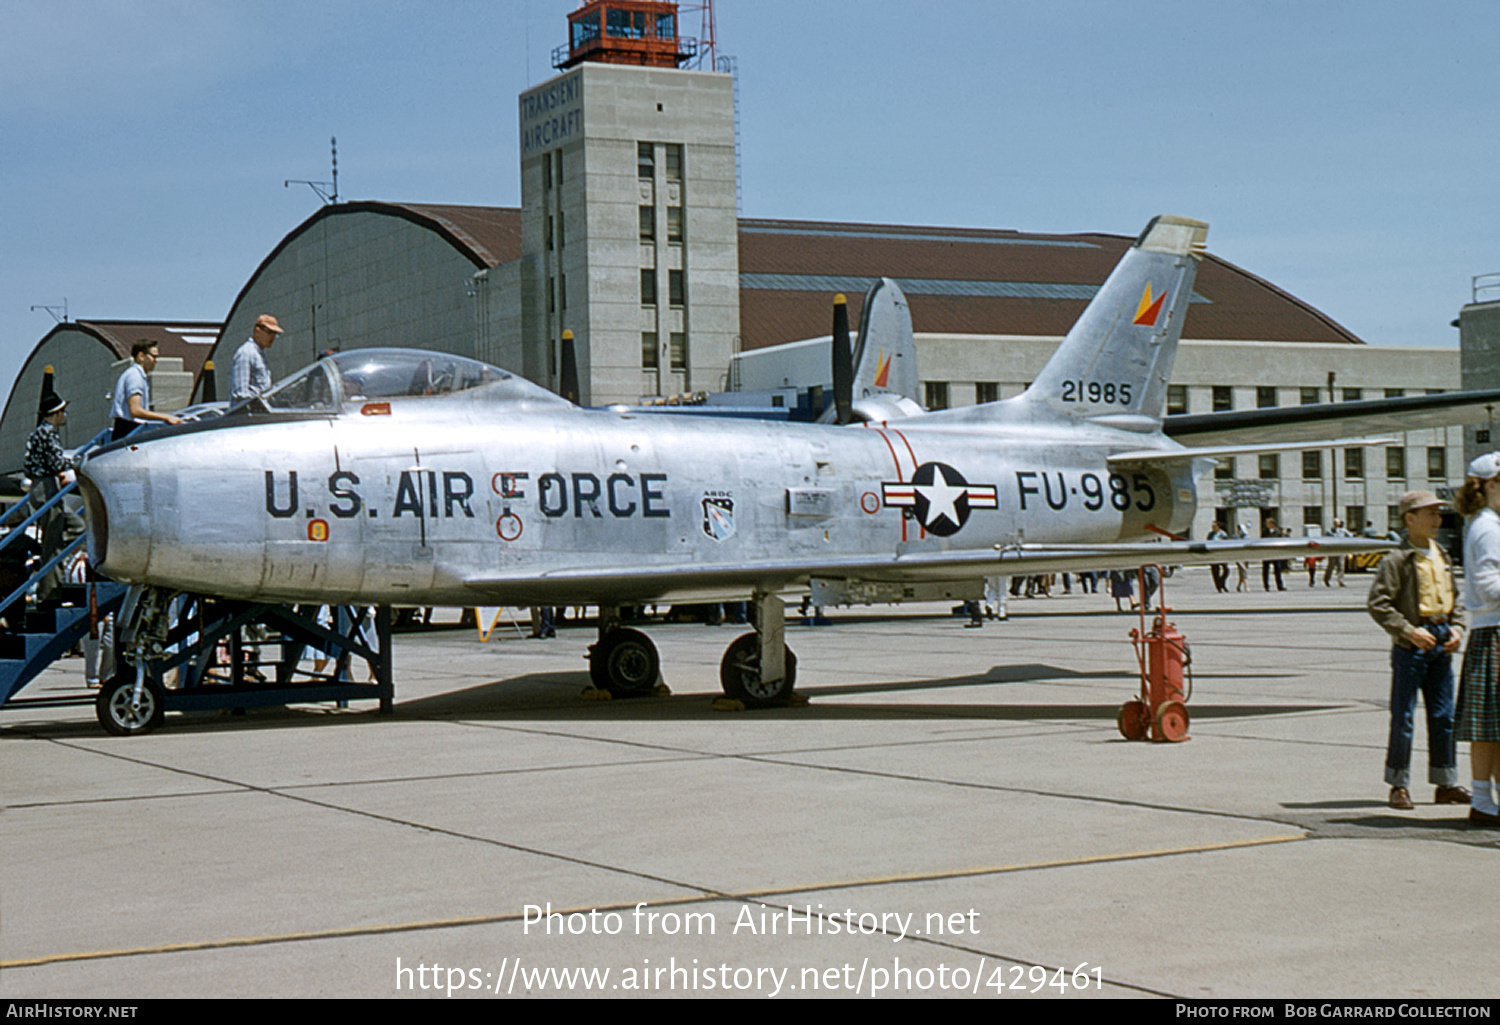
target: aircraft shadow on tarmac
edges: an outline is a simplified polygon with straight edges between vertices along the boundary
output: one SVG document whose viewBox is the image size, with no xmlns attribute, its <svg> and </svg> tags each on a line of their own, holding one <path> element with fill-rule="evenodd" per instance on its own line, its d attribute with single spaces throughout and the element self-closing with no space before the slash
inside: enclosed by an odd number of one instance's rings
<svg viewBox="0 0 1500 1025">
<path fill-rule="evenodd" d="M 587 672 L 530 674 L 407 701 L 397 699 L 394 715 L 396 719 L 469 719 L 489 721 L 530 721 L 566 719 L 580 721 L 759 721 L 768 720 L 845 721 L 950 718 L 1003 721 L 1115 721 L 1121 702 L 1139 694 L 1139 674 L 1126 670 L 1084 672 L 1036 663 L 993 667 L 985 673 L 940 678 L 798 687 L 796 692 L 809 700 L 809 704 L 729 713 L 713 707 L 718 694 L 702 692 L 594 701 L 583 696 L 592 686 Z M 198 712 L 169 716 L 161 730 L 165 733 L 187 730 L 197 732 L 366 724 L 377 713 L 369 704 L 360 701 L 347 710 L 324 705 L 273 706 L 238 712 Z M 1120 700 L 1099 704 L 1069 703 L 984 703 L 881 701 L 879 697 L 955 688 L 1033 683 L 1081 683 L 1106 681 L 1120 683 Z M 1189 702 L 1190 713 L 1196 721 L 1326 711 L 1343 706 L 1292 704 L 1213 705 Z M 62 722 L 0 722 L 0 738 L 7 733 L 39 737 L 101 737 L 97 723 L 91 718 Z M 870 702 L 819 702 L 818 698 L 847 697 L 868 694 Z M 1237 674 L 1197 674 L 1196 679 L 1237 678 Z"/>
</svg>

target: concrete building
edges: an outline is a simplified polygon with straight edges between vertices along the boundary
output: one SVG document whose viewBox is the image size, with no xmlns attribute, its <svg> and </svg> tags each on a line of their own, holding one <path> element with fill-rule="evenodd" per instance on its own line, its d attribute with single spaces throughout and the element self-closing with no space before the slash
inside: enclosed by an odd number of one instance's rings
<svg viewBox="0 0 1500 1025">
<path fill-rule="evenodd" d="M 730 75 L 668 68 L 583 63 L 519 97 L 522 208 L 520 359 L 511 366 L 546 387 L 557 387 L 561 331 L 574 332 L 583 403 L 634 402 L 640 396 L 722 386 L 739 331 L 738 240 L 736 213 L 733 82 Z"/>
<path fill-rule="evenodd" d="M 1462 388 L 1466 390 L 1484 390 L 1500 388 L 1500 298 L 1495 297 L 1500 288 L 1500 273 L 1476 276 L 1471 302 L 1462 307 L 1456 325 L 1459 329 L 1462 370 Z M 1500 448 L 1500 434 L 1495 433 L 1495 411 L 1492 411 L 1486 422 L 1466 427 L 1464 453 L 1465 465 L 1477 455 Z"/>
</svg>

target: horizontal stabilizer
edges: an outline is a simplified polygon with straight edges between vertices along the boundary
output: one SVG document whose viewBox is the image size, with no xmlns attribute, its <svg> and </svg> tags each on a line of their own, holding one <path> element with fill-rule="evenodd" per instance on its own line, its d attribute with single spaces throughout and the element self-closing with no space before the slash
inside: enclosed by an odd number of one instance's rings
<svg viewBox="0 0 1500 1025">
<path fill-rule="evenodd" d="M 1310 442 L 1250 444 L 1197 447 L 1174 451 L 1155 449 L 1135 450 L 1113 454 L 1107 458 L 1111 469 L 1123 464 L 1185 462 L 1200 458 L 1215 459 L 1243 455 L 1253 455 L 1268 452 L 1292 452 L 1362 445 L 1390 445 L 1398 443 L 1395 437 L 1371 437 L 1333 440 L 1326 438 Z"/>
<path fill-rule="evenodd" d="M 1351 438 L 1465 424 L 1490 424 L 1500 408 L 1500 390 L 1486 390 L 1247 410 L 1170 416 L 1163 421 L 1163 432 L 1182 444 L 1314 442 L 1332 435 Z"/>
</svg>

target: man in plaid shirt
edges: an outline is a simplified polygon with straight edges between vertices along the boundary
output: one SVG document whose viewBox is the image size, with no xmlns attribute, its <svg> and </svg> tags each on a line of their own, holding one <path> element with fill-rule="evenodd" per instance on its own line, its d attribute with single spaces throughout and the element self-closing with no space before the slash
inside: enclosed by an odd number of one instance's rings
<svg viewBox="0 0 1500 1025">
<path fill-rule="evenodd" d="M 77 467 L 77 458 L 66 455 L 57 431 L 66 421 L 66 401 L 53 393 L 45 398 L 41 410 L 42 420 L 28 438 L 23 468 L 26 476 L 32 480 L 30 499 L 34 507 L 39 508 L 58 493 L 64 482 L 63 475 Z M 60 503 L 43 515 L 40 523 L 42 535 L 42 559 L 44 563 L 53 557 L 68 543 L 82 534 L 85 528 L 80 517 Z M 65 568 L 59 565 L 38 584 L 37 601 L 45 601 L 52 597 L 65 579 Z"/>
</svg>

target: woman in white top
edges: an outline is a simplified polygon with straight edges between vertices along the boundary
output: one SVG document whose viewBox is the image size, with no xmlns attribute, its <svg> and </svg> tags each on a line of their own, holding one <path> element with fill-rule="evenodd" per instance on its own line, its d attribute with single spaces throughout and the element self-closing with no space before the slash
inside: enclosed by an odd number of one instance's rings
<svg viewBox="0 0 1500 1025">
<path fill-rule="evenodd" d="M 1500 781 L 1500 452 L 1480 456 L 1470 463 L 1465 482 L 1454 499 L 1455 509 L 1468 518 L 1464 547 L 1464 602 L 1471 624 L 1463 665 L 1457 711 L 1457 739 L 1470 741 L 1472 780 L 1470 822 L 1479 826 L 1500 826 L 1500 813 L 1492 783 Z"/>
</svg>

